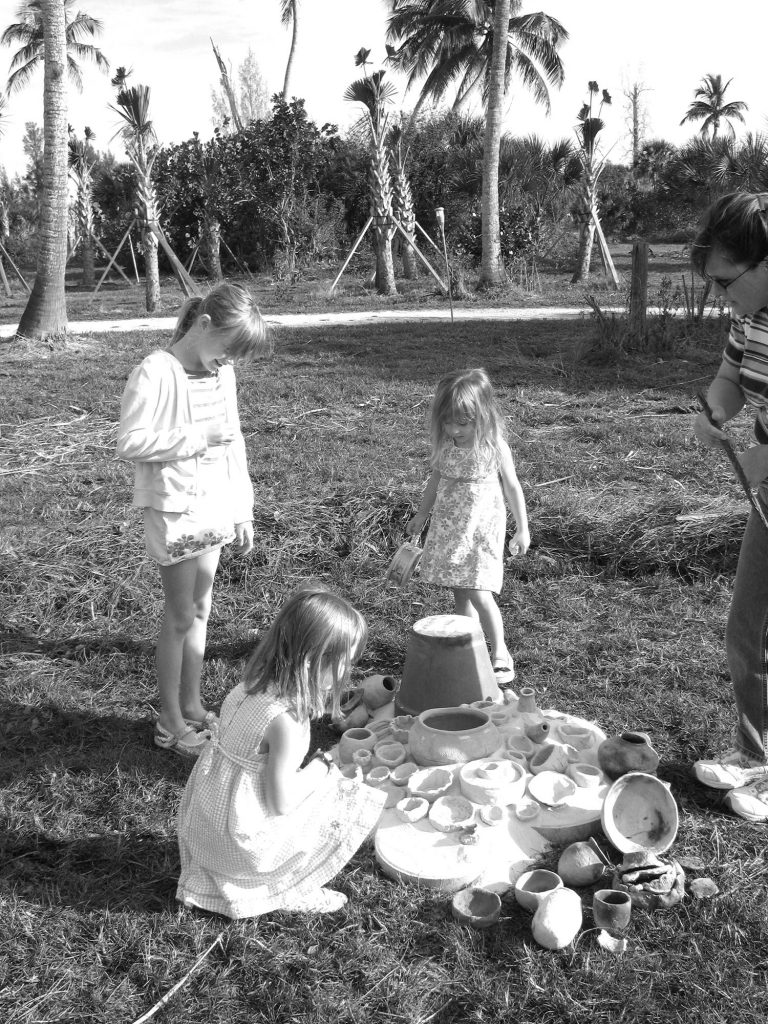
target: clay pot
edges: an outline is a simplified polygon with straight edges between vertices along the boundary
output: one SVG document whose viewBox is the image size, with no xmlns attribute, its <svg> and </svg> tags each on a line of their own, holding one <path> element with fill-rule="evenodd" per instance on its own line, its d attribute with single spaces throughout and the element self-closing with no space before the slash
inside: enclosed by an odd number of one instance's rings
<svg viewBox="0 0 768 1024">
<path fill-rule="evenodd" d="M 480 929 L 489 927 L 498 921 L 501 909 L 501 900 L 497 893 L 481 888 L 470 887 L 462 890 L 455 895 L 452 901 L 452 913 L 454 918 L 461 923 Z"/>
<path fill-rule="evenodd" d="M 545 744 L 534 753 L 529 762 L 531 773 L 536 774 L 546 771 L 562 773 L 568 768 L 568 757 L 566 749 L 560 744 Z"/>
<path fill-rule="evenodd" d="M 580 896 L 572 890 L 567 888 L 560 888 L 544 897 L 536 910 L 532 923 L 532 934 L 537 943 L 548 949 L 561 949 L 570 944 L 576 936 L 582 924 L 582 912 Z"/>
<path fill-rule="evenodd" d="M 617 737 L 609 738 L 601 743 L 597 751 L 597 756 L 600 766 L 609 778 L 616 779 L 629 772 L 635 771 L 653 775 L 659 763 L 659 756 L 652 746 L 649 736 L 645 733 L 628 731 Z"/>
<path fill-rule="evenodd" d="M 625 931 L 629 924 L 631 914 L 632 900 L 628 892 L 614 889 L 602 889 L 595 892 L 593 897 L 592 912 L 595 925 L 613 935 L 620 935 Z"/>
<path fill-rule="evenodd" d="M 456 763 L 464 763 L 486 757 L 501 745 L 501 736 L 485 711 L 468 707 L 433 708 L 423 712 L 418 716 L 410 731 L 409 744 L 411 758 L 420 765 L 433 766 Z"/>
<path fill-rule="evenodd" d="M 603 777 L 599 768 L 588 763 L 582 762 L 578 762 L 569 764 L 566 773 L 580 788 L 597 788 L 601 784 Z"/>
<path fill-rule="evenodd" d="M 544 721 L 540 721 L 526 725 L 525 730 L 526 736 L 535 744 L 543 743 L 548 737 L 550 733 L 550 724 Z"/>
<path fill-rule="evenodd" d="M 377 674 L 368 677 L 362 681 L 361 685 L 363 702 L 371 710 L 375 710 L 394 700 L 397 689 L 397 682 L 393 676 Z"/>
<path fill-rule="evenodd" d="M 339 758 L 342 764 L 352 763 L 354 751 L 361 750 L 372 751 L 378 740 L 376 734 L 367 728 L 353 728 L 344 732 L 339 743 Z"/>
<path fill-rule="evenodd" d="M 352 754 L 352 764 L 364 772 L 368 772 L 372 767 L 372 751 L 365 749 L 357 749 Z"/>
<path fill-rule="evenodd" d="M 520 691 L 517 707 L 518 713 L 525 714 L 540 714 L 536 701 L 536 693 L 534 688 L 530 687 L 523 687 Z"/>
<path fill-rule="evenodd" d="M 515 884 L 514 891 L 516 902 L 525 909 L 535 912 L 544 897 L 563 887 L 563 882 L 559 875 L 552 871 L 544 869 L 535 869 L 522 873 Z"/>
<path fill-rule="evenodd" d="M 391 770 L 405 762 L 407 754 L 405 747 L 400 742 L 388 741 L 376 743 L 373 752 L 373 762 L 374 766 L 383 766 Z"/>
</svg>

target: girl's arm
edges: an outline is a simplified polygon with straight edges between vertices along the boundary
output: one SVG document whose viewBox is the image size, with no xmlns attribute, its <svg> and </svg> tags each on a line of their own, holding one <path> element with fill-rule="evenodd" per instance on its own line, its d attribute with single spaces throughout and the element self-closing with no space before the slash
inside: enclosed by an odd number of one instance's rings
<svg viewBox="0 0 768 1024">
<path fill-rule="evenodd" d="M 406 532 L 409 536 L 418 535 L 422 532 L 426 520 L 434 505 L 440 479 L 440 474 L 438 470 L 433 470 L 428 480 L 421 499 L 417 513 L 410 519 L 406 527 Z"/>
<path fill-rule="evenodd" d="M 530 545 L 530 536 L 525 498 L 515 470 L 514 464 L 510 449 L 506 442 L 502 441 L 500 445 L 500 453 L 499 474 L 505 499 L 515 519 L 516 531 L 510 542 L 510 549 L 516 549 L 518 553 L 525 554 Z"/>
<path fill-rule="evenodd" d="M 171 424 L 171 410 L 174 400 L 172 382 L 148 358 L 131 373 L 122 398 L 120 422 L 117 439 L 117 452 L 121 460 L 159 462 L 192 457 L 206 450 L 210 441 L 205 431 L 189 423 Z"/>
<path fill-rule="evenodd" d="M 739 380 L 739 369 L 724 359 L 715 378 L 710 385 L 707 396 L 707 401 L 712 410 L 714 420 L 719 424 L 723 424 L 735 416 L 743 407 L 745 399 Z M 696 418 L 694 424 L 694 433 L 698 440 L 706 446 L 718 446 L 721 441 L 725 439 L 725 434 L 710 424 L 706 415 L 702 411 Z"/>
<path fill-rule="evenodd" d="M 301 770 L 300 766 L 306 754 L 308 742 L 308 729 L 300 724 L 290 712 L 285 712 L 273 719 L 263 736 L 269 747 L 266 771 L 266 795 L 270 809 L 277 814 L 287 814 L 295 808 L 322 786 L 332 769 L 321 760 L 312 760 Z"/>
</svg>

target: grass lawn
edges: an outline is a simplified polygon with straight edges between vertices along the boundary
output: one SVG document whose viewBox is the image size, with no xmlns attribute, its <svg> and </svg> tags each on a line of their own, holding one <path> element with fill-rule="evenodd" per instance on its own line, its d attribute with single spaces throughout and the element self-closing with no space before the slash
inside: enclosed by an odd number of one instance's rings
<svg viewBox="0 0 768 1024">
<path fill-rule="evenodd" d="M 281 913 L 236 923 L 180 908 L 173 900 L 178 867 L 173 817 L 189 767 L 151 745 L 154 700 L 152 651 L 162 605 L 159 580 L 143 553 L 138 514 L 130 508 L 131 470 L 113 456 L 119 398 L 129 369 L 166 338 L 152 332 L 77 338 L 44 350 L 5 344 L 0 369 L 0 630 L 0 846 L 0 1019 L 7 1024 L 62 1021 L 125 1024 L 139 1020 L 221 936 L 203 964 L 153 1019 L 166 1023 L 459 1024 L 754 1023 L 765 1021 L 768 968 L 765 827 L 738 820 L 689 776 L 690 762 L 728 744 L 733 714 L 722 636 L 745 506 L 726 461 L 694 444 L 692 433 L 694 395 L 716 369 L 722 338 L 681 344 L 661 361 L 650 355 L 602 366 L 588 358 L 590 323 L 488 323 L 280 329 L 275 357 L 239 371 L 240 408 L 257 498 L 255 550 L 241 561 L 225 553 L 216 581 L 203 695 L 215 707 L 237 679 L 243 657 L 289 591 L 311 578 L 340 589 L 367 615 L 372 638 L 359 671 L 401 672 L 408 627 L 418 616 L 450 610 L 449 595 L 416 582 L 403 591 L 385 587 L 382 577 L 427 475 L 426 413 L 435 379 L 449 367 L 485 365 L 498 387 L 528 504 L 533 538 L 530 555 L 509 564 L 500 601 L 521 684 L 536 686 L 542 704 L 594 719 L 611 735 L 628 726 L 650 732 L 681 813 L 675 855 L 697 860 L 720 894 L 661 912 L 634 912 L 627 954 L 619 959 L 600 949 L 591 930 L 562 952 L 547 952 L 532 941 L 529 916 L 507 894 L 499 926 L 478 933 L 453 922 L 447 896 L 381 876 L 369 846 L 362 849 L 335 882 L 350 898 L 344 912 L 317 920 Z M 747 442 L 747 422 L 734 431 L 737 446 Z M 330 731 L 321 723 L 316 738 L 331 743 Z"/>
</svg>

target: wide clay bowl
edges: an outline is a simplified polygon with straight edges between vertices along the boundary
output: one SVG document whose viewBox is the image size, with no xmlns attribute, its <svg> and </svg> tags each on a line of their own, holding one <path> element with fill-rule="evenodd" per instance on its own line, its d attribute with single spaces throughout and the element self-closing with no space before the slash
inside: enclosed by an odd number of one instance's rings
<svg viewBox="0 0 768 1024">
<path fill-rule="evenodd" d="M 437 798 L 447 793 L 453 783 L 453 772 L 445 768 L 430 768 L 416 771 L 409 778 L 407 784 L 407 793 L 412 796 L 422 797 L 430 803 L 434 802 Z"/>
<path fill-rule="evenodd" d="M 414 823 L 427 816 L 429 809 L 429 803 L 426 799 L 419 797 L 406 797 L 396 803 L 395 808 L 395 812 L 400 819 L 407 823 Z"/>
<path fill-rule="evenodd" d="M 474 824 L 474 806 L 469 800 L 462 796 L 443 796 L 438 798 L 431 804 L 429 812 L 429 820 L 435 829 L 446 833 L 458 831 Z"/>
<path fill-rule="evenodd" d="M 390 773 L 391 781 L 398 786 L 405 786 L 413 774 L 419 769 L 415 763 L 407 761 L 396 766 Z"/>
<path fill-rule="evenodd" d="M 529 794 L 541 803 L 551 807 L 561 806 L 574 796 L 577 788 L 576 783 L 570 778 L 558 772 L 548 771 L 543 771 L 529 779 L 527 787 Z"/>
<path fill-rule="evenodd" d="M 432 766 L 462 763 L 486 757 L 502 745 L 501 735 L 485 710 L 471 707 L 431 708 L 419 714 L 410 731 L 409 748 L 412 760 L 422 765 Z"/>
<path fill-rule="evenodd" d="M 461 923 L 480 929 L 489 927 L 498 921 L 501 909 L 501 901 L 498 894 L 489 890 L 476 887 L 459 890 L 453 898 L 452 903 L 452 913 L 454 918 Z"/>
<path fill-rule="evenodd" d="M 671 847 L 676 837 L 679 823 L 678 809 L 669 787 L 655 776 L 640 772 L 630 772 L 618 778 L 611 786 L 607 793 L 603 804 L 601 824 L 605 835 L 616 849 L 622 852 L 649 851 L 658 855 Z"/>
<path fill-rule="evenodd" d="M 514 890 L 515 898 L 519 905 L 527 910 L 535 912 L 543 898 L 555 890 L 563 887 L 563 881 L 557 873 L 546 869 L 534 869 L 522 874 L 515 884 Z"/>
</svg>

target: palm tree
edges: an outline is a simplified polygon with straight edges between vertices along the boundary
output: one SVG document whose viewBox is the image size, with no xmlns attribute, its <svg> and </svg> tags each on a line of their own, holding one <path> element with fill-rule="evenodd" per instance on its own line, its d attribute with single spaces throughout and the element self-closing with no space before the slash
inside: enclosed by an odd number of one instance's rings
<svg viewBox="0 0 768 1024">
<path fill-rule="evenodd" d="M 407 89 L 422 81 L 414 117 L 426 99 L 438 102 L 451 92 L 455 92 L 453 106 L 457 110 L 478 92 L 487 101 L 493 40 L 493 23 L 496 0 L 389 0 L 392 11 L 386 37 L 394 46 L 390 60 L 393 65 L 407 73 Z M 513 77 L 519 78 L 526 89 L 550 112 L 549 86 L 561 87 L 564 77 L 563 66 L 557 51 L 569 34 L 558 21 L 542 12 L 521 15 L 522 0 L 510 0 L 504 78 L 506 92 Z"/>
<path fill-rule="evenodd" d="M 75 210 L 79 243 L 82 248 L 82 285 L 87 288 L 93 288 L 95 279 L 94 268 L 94 225 L 92 168 L 95 161 L 95 154 L 90 142 L 96 137 L 89 127 L 85 127 L 83 139 L 79 139 L 70 128 L 68 151 L 69 172 L 76 189 Z"/>
<path fill-rule="evenodd" d="M 122 118 L 122 124 L 116 134 L 122 137 L 129 159 L 137 175 L 136 194 L 137 211 L 142 231 L 142 245 L 145 263 L 146 295 L 146 310 L 153 313 L 159 303 L 160 291 L 157 238 L 153 230 L 158 220 L 157 200 L 151 174 L 159 150 L 153 123 L 149 115 L 150 90 L 148 86 L 139 85 L 121 89 L 117 94 L 116 106 L 110 107 Z"/>
<path fill-rule="evenodd" d="M 403 128 L 398 124 L 392 128 L 388 141 L 391 163 L 393 195 L 393 212 L 408 238 L 415 244 L 416 219 L 412 189 L 407 170 L 408 148 L 405 143 Z M 412 246 L 401 241 L 401 255 L 404 278 L 411 280 L 418 276 L 415 256 Z"/>
<path fill-rule="evenodd" d="M 438 101 L 451 91 L 455 91 L 454 110 L 472 95 L 481 93 L 486 115 L 483 161 L 481 286 L 496 285 L 505 278 L 500 245 L 498 182 L 498 158 L 505 101 L 512 78 L 517 77 L 549 113 L 549 86 L 561 87 L 565 74 L 558 50 L 569 34 L 557 20 L 542 12 L 521 15 L 522 0 L 390 0 L 393 12 L 388 24 L 388 40 L 395 45 L 389 60 L 407 73 L 407 89 L 423 79 L 416 110 L 427 99 Z"/>
<path fill-rule="evenodd" d="M 699 130 L 702 136 L 707 136 L 711 130 L 713 139 L 715 139 L 721 126 L 721 122 L 725 122 L 726 131 L 731 138 L 736 134 L 731 121 L 736 120 L 744 124 L 743 111 L 749 109 L 744 101 L 725 102 L 725 93 L 732 80 L 723 84 L 721 75 L 706 74 L 703 78 L 699 87 L 695 90 L 694 99 L 680 124 L 690 121 L 703 121 Z"/>
<path fill-rule="evenodd" d="M 66 88 L 67 46 L 65 4 L 60 0 L 42 0 L 40 6 L 43 34 L 42 53 L 44 65 L 44 185 L 36 278 L 28 302 L 20 320 L 17 337 L 39 340 L 59 336 L 67 331 L 67 319 L 65 293 L 65 278 L 67 251 L 67 123 Z"/>
<path fill-rule="evenodd" d="M 43 11 L 46 5 L 44 0 L 27 0 L 16 12 L 17 22 L 8 26 L 0 37 L 0 45 L 21 45 L 12 58 L 7 86 L 8 93 L 22 89 L 27 84 L 37 67 L 42 64 L 44 57 Z M 98 35 L 103 27 L 101 22 L 80 11 L 70 18 L 70 12 L 76 0 L 63 0 L 65 25 L 66 63 L 69 78 L 80 92 L 83 85 L 80 63 L 85 60 L 92 61 L 103 71 L 109 71 L 109 62 L 98 47 L 84 41 Z"/>
<path fill-rule="evenodd" d="M 285 100 L 289 100 L 289 89 L 294 59 L 296 52 L 299 28 L 299 0 L 281 0 L 281 21 L 283 25 L 292 27 L 292 34 L 290 50 L 286 66 L 282 95 Z"/>
<path fill-rule="evenodd" d="M 581 204 L 583 219 L 580 234 L 578 262 L 570 283 L 577 283 L 584 280 L 589 276 L 591 256 L 598 219 L 597 185 L 599 176 L 604 167 L 606 157 L 600 154 L 598 146 L 598 136 L 606 125 L 600 116 L 603 106 L 611 104 L 611 95 L 603 88 L 600 103 L 595 114 L 593 107 L 593 99 L 600 91 L 597 81 L 590 81 L 588 85 L 589 95 L 588 101 L 584 103 L 578 115 L 578 123 L 576 131 L 583 174 L 582 181 L 583 192 Z"/>
<path fill-rule="evenodd" d="M 344 93 L 344 100 L 361 103 L 365 109 L 365 121 L 369 138 L 370 159 L 369 184 L 371 207 L 376 239 L 376 286 L 379 294 L 396 294 L 396 290 L 392 252 L 392 239 L 394 231 L 393 214 L 393 190 L 390 175 L 390 154 L 386 143 L 389 127 L 387 107 L 394 95 L 395 89 L 391 83 L 384 82 L 385 71 L 379 70 L 369 76 L 365 69 L 368 62 L 369 50 L 362 48 L 355 57 L 356 66 L 362 66 L 365 77 L 352 83 Z"/>
</svg>

